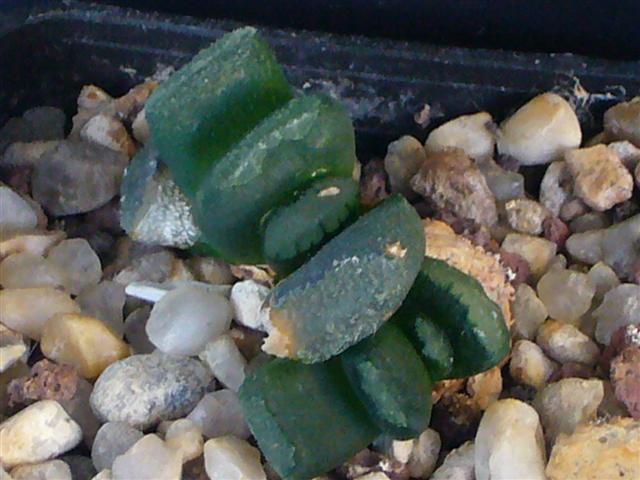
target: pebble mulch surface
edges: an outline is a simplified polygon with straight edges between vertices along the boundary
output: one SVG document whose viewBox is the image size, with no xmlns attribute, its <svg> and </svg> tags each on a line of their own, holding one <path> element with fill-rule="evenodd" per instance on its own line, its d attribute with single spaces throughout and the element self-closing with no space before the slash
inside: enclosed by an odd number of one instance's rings
<svg viewBox="0 0 640 480">
<path fill-rule="evenodd" d="M 0 479 L 276 479 L 250 437 L 236 394 L 250 362 L 261 358 L 261 343 L 270 324 L 261 307 L 273 283 L 269 272 L 256 266 L 230 266 L 217 260 L 133 241 L 120 229 L 118 193 L 124 170 L 137 149 L 149 139 L 143 106 L 159 80 L 151 79 L 116 99 L 94 85 L 82 88 L 70 133 L 65 137 L 66 115 L 55 107 L 36 107 L 11 120 L 0 130 L 0 411 Z M 556 94 L 540 94 L 497 126 L 487 111 L 459 117 L 431 131 L 424 144 L 407 135 L 390 144 L 384 160 L 370 160 L 361 171 L 362 201 L 370 206 L 394 191 L 409 197 L 423 217 L 428 253 L 479 279 L 488 295 L 501 307 L 514 337 L 511 354 L 500 366 L 470 378 L 441 381 L 433 393 L 434 405 L 431 427 L 415 439 L 404 441 L 382 438 L 326 477 L 367 480 L 434 479 L 438 480 L 640 478 L 640 98 L 611 107 L 604 116 L 604 131 L 594 139 L 584 139 L 572 105 Z M 543 179 L 531 188 L 527 172 L 536 169 Z"/>
</svg>

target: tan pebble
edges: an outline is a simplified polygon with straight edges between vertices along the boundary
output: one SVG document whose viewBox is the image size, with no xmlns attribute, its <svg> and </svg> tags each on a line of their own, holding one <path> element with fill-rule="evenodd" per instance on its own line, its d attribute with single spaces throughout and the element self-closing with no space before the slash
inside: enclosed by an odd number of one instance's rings
<svg viewBox="0 0 640 480">
<path fill-rule="evenodd" d="M 539 389 L 545 386 L 549 378 L 552 374 L 557 365 L 552 361 L 546 357 L 541 348 L 533 342 L 526 340 L 519 340 L 513 347 L 509 366 L 509 370 L 512 377 L 518 382 Z"/>
<path fill-rule="evenodd" d="M 40 287 L 36 288 L 8 289 L 0 291 L 0 304 L 2 308 L 2 321 L 6 326 L 35 340 L 39 340 L 45 324 L 50 318 L 59 313 L 71 313 L 80 312 L 80 308 L 76 303 L 67 293 L 50 287 Z"/>
<path fill-rule="evenodd" d="M 424 147 L 416 138 L 406 135 L 389 144 L 387 148 L 387 152 L 384 161 L 384 167 L 389 177 L 389 181 L 392 193 L 400 193 L 409 198 L 415 198 L 416 194 L 411 187 L 410 183 L 412 179 L 426 160 L 426 153 Z"/>
<path fill-rule="evenodd" d="M 131 157 L 136 153 L 136 146 L 126 129 L 120 120 L 106 113 L 99 113 L 88 120 L 84 125 L 80 131 L 80 139 L 98 144 Z"/>
<path fill-rule="evenodd" d="M 548 163 L 559 158 L 565 150 L 578 147 L 581 142 L 582 136 L 579 122 L 570 104 L 560 96 L 552 93 L 545 93 L 535 97 L 519 109 L 510 117 L 501 124 L 498 134 L 497 143 L 499 153 L 515 158 L 521 165 L 534 165 Z"/>
<path fill-rule="evenodd" d="M 11 254 L 0 263 L 0 284 L 5 288 L 21 288 L 44 287 L 51 287 L 61 289 L 68 283 L 68 279 L 63 269 L 41 256 L 27 252 Z"/>
<path fill-rule="evenodd" d="M 498 399 L 502 390 L 503 385 L 501 371 L 499 367 L 495 367 L 471 377 L 468 379 L 466 388 L 468 393 L 482 410 L 486 410 L 490 404 Z"/>
<path fill-rule="evenodd" d="M 605 112 L 604 117 L 604 123 L 605 131 L 611 139 L 620 140 L 628 140 L 640 148 L 640 97 L 636 97 L 629 101 L 617 104 Z"/>
<path fill-rule="evenodd" d="M 495 127 L 491 115 L 486 112 L 480 112 L 475 114 L 465 115 L 455 118 L 445 123 L 431 132 L 428 137 L 425 143 L 425 149 L 430 152 L 437 151 L 450 147 L 455 147 L 464 150 L 466 154 L 475 159 L 492 157 L 495 145 Z"/>
<path fill-rule="evenodd" d="M 63 240 L 67 235 L 61 231 L 55 231 L 33 230 L 34 231 L 16 232 L 8 234 L 3 233 L 0 237 L 0 259 L 12 254 L 25 252 L 37 255 L 44 255 L 54 246 Z"/>
<path fill-rule="evenodd" d="M 593 147 L 573 150 L 565 153 L 565 158 L 568 167 L 574 179 L 574 193 L 578 196 L 588 205 L 598 211 L 606 211 L 615 205 L 631 198 L 633 191 L 633 179 L 614 151 L 603 145 L 598 145 Z"/>
<path fill-rule="evenodd" d="M 600 353 L 597 344 L 573 325 L 563 323 L 549 319 L 540 328 L 535 342 L 553 359 L 561 363 L 573 362 L 582 363 L 586 365 L 594 365 L 598 360 Z"/>
<path fill-rule="evenodd" d="M 543 221 L 552 214 L 548 209 L 536 201 L 522 198 L 523 199 L 515 199 L 508 201 L 505 205 L 506 216 L 510 226 L 515 230 L 522 233 L 533 235 L 538 235 L 542 233 L 543 229 Z"/>
<path fill-rule="evenodd" d="M 615 418 L 610 423 L 591 424 L 578 427 L 574 433 L 570 435 L 561 434 L 553 448 L 546 472 L 549 480 L 577 480 L 636 479 L 640 477 L 640 421 L 628 418 Z"/>
<path fill-rule="evenodd" d="M 57 362 L 68 364 L 75 366 L 83 377 L 90 379 L 96 378 L 111 364 L 130 355 L 130 350 L 128 345 L 118 338 L 116 334 L 98 319 L 78 314 L 60 314 L 50 319 L 45 325 L 42 333 L 41 348 L 45 356 Z"/>
<path fill-rule="evenodd" d="M 530 270 L 534 277 L 539 278 L 546 270 L 551 261 L 556 254 L 557 244 L 545 239 L 522 234 L 513 233 L 507 235 L 502 244 L 502 250 L 520 255 L 529 263 Z"/>
</svg>

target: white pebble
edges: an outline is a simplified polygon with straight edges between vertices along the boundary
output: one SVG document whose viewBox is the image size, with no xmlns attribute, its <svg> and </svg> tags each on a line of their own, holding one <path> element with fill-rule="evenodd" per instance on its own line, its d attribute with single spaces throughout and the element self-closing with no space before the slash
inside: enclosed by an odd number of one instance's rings
<svg viewBox="0 0 640 480">
<path fill-rule="evenodd" d="M 212 341 L 207 344 L 202 352 L 200 352 L 199 357 L 211 370 L 215 378 L 228 388 L 237 392 L 244 381 L 247 362 L 240 352 L 234 341 L 230 335 L 225 334 Z"/>
<path fill-rule="evenodd" d="M 429 480 L 475 480 L 475 447 L 473 441 L 467 441 L 459 447 L 451 451 L 445 458 L 442 464 L 433 474 Z"/>
<path fill-rule="evenodd" d="M 260 461 L 260 452 L 246 441 L 230 436 L 223 436 L 208 440 L 204 446 L 204 451 L 205 469 L 210 480 L 266 480 L 266 475 Z"/>
<path fill-rule="evenodd" d="M 100 260 L 85 238 L 75 238 L 64 240 L 50 250 L 47 259 L 55 264 L 66 272 L 69 278 L 68 290 L 71 294 L 76 295 L 80 293 L 86 287 L 97 284 L 100 280 L 102 276 L 102 269 Z"/>
<path fill-rule="evenodd" d="M 232 310 L 229 301 L 221 295 L 214 293 L 210 293 L 201 288 L 188 286 L 172 290 L 154 305 L 146 325 L 146 331 L 150 341 L 160 350 L 166 353 L 178 355 L 194 355 L 200 352 L 209 341 L 216 338 L 229 329 L 232 316 Z"/>
<path fill-rule="evenodd" d="M 58 402 L 51 400 L 41 400 L 27 407 L 0 424 L 0 456 L 3 466 L 10 467 L 27 463 L 37 463 L 53 458 L 74 448 L 82 440 L 82 431 L 78 424 L 69 416 Z"/>
<path fill-rule="evenodd" d="M 236 394 L 232 390 L 222 389 L 205 395 L 193 410 L 187 417 L 202 429 L 203 435 L 208 438 L 231 435 L 244 439 L 250 437 L 250 432 L 245 420 L 242 408 Z"/>
<path fill-rule="evenodd" d="M 269 288 L 252 280 L 246 280 L 235 283 L 232 288 L 230 299 L 234 309 L 235 315 L 235 320 L 242 325 L 256 330 L 267 331 L 270 324 L 269 316 L 262 307 L 266 299 L 270 292 Z"/>
<path fill-rule="evenodd" d="M 0 228 L 3 233 L 10 231 L 23 230 L 31 229 L 36 227 L 38 223 L 38 217 L 37 213 L 28 202 L 10 188 L 6 186 L 0 186 Z"/>
<path fill-rule="evenodd" d="M 112 480 L 181 480 L 182 462 L 179 453 L 168 447 L 157 435 L 149 434 L 138 441 L 124 454 L 117 457 L 113 463 L 112 472 Z"/>
<path fill-rule="evenodd" d="M 14 468 L 11 472 L 12 480 L 73 480 L 71 471 L 68 464 L 61 460 L 53 460 L 45 462 L 31 465 L 24 465 Z"/>
<path fill-rule="evenodd" d="M 475 439 L 475 472 L 477 480 L 512 480 L 517 479 L 538 480 L 546 480 L 545 471 L 545 450 L 543 434 L 538 415 L 534 409 L 525 403 L 514 399 L 504 399 L 493 403 L 485 412 L 481 420 Z"/>
</svg>

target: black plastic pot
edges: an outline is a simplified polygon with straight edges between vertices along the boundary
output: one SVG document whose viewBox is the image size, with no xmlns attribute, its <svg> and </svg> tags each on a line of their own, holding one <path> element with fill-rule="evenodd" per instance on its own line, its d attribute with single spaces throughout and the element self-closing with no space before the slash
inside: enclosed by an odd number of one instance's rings
<svg viewBox="0 0 640 480">
<path fill-rule="evenodd" d="M 568 54 L 542 54 L 435 46 L 420 43 L 304 31 L 284 30 L 263 27 L 263 34 L 275 49 L 292 83 L 302 90 L 321 90 L 340 97 L 351 110 L 357 128 L 359 153 L 363 155 L 383 155 L 387 143 L 403 134 L 412 134 L 424 139 L 427 129 L 457 115 L 483 110 L 491 112 L 498 121 L 534 94 L 555 88 L 569 95 L 581 91 L 575 88 L 579 84 L 589 93 L 576 97 L 586 134 L 597 131 L 602 112 L 613 103 L 640 93 L 640 61 L 616 61 L 595 59 Z M 239 24 L 224 20 L 207 20 L 153 13 L 143 13 L 122 8 L 74 1 L 48 1 L 32 2 L 5 0 L 0 15 L 0 123 L 30 107 L 38 105 L 61 106 L 73 115 L 77 95 L 82 85 L 93 82 L 115 95 L 120 94 L 162 66 L 183 64 L 196 52 Z M 432 109 L 428 128 L 417 123 L 414 117 L 427 103 Z"/>
</svg>

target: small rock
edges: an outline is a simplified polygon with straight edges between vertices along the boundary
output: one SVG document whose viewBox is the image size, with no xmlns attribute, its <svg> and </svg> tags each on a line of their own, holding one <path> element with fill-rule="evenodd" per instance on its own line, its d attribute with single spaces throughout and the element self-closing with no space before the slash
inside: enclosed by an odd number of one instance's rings
<svg viewBox="0 0 640 480">
<path fill-rule="evenodd" d="M 91 285 L 83 289 L 76 298 L 76 301 L 85 315 L 99 319 L 109 327 L 121 338 L 124 332 L 123 310 L 126 299 L 125 291 L 123 286 L 109 280 L 105 280 L 95 285 Z"/>
<path fill-rule="evenodd" d="M 222 260 L 211 257 L 192 257 L 187 260 L 187 264 L 188 266 L 195 276 L 195 279 L 199 281 L 213 284 L 226 285 L 234 284 L 235 279 L 231 272 L 229 265 Z"/>
<path fill-rule="evenodd" d="M 261 347 L 265 336 L 265 334 L 256 330 L 249 329 L 245 327 L 238 327 L 230 329 L 229 334 L 236 344 L 240 352 L 247 362 L 251 362 L 256 357 L 262 353 Z"/>
<path fill-rule="evenodd" d="M 640 162 L 640 148 L 636 147 L 631 142 L 624 140 L 626 141 L 617 141 L 609 143 L 607 147 L 615 153 L 620 159 L 623 164 L 629 171 L 633 171 Z"/>
<path fill-rule="evenodd" d="M 116 152 L 132 157 L 136 151 L 136 147 L 125 127 L 120 120 L 106 113 L 100 113 L 89 119 L 84 125 L 80 131 L 80 138 L 88 142 L 97 144 L 110 149 Z"/>
<path fill-rule="evenodd" d="M 475 440 L 475 474 L 477 480 L 491 480 L 536 479 L 547 480 L 544 473 L 546 458 L 543 434 L 538 415 L 534 409 L 525 403 L 514 399 L 505 399 L 493 403 L 486 411 L 482 417 Z"/>
<path fill-rule="evenodd" d="M 102 274 L 102 269 L 99 257 L 97 255 L 86 240 L 82 238 L 69 239 L 64 240 L 50 250 L 46 260 L 48 260 L 66 272 L 69 278 L 68 290 L 73 295 L 78 295 L 83 289 L 96 284 L 100 281 Z"/>
<path fill-rule="evenodd" d="M 470 157 L 476 159 L 492 157 L 493 155 L 495 143 L 495 127 L 491 115 L 486 112 L 480 112 L 473 114 L 459 116 L 445 123 L 439 127 L 431 131 L 425 143 L 425 148 L 428 152 L 432 152 L 444 150 L 448 148 L 460 148 Z"/>
<path fill-rule="evenodd" d="M 125 453 L 115 458 L 111 471 L 113 480 L 129 480 L 133 479 L 140 480 L 180 480 L 182 471 L 182 462 L 179 453 L 170 448 L 157 436 L 153 434 L 149 434 L 140 439 Z"/>
<path fill-rule="evenodd" d="M 266 475 L 260 461 L 260 452 L 246 441 L 229 436 L 221 436 L 221 437 L 208 440 L 204 446 L 204 452 L 205 466 L 208 477 L 212 480 L 242 480 L 246 479 L 257 480 L 266 480 Z"/>
<path fill-rule="evenodd" d="M 566 162 L 562 161 L 554 161 L 547 169 L 540 185 L 540 203 L 556 216 L 560 216 L 561 207 L 573 198 L 573 181 Z"/>
<path fill-rule="evenodd" d="M 602 262 L 598 262 L 589 270 L 588 275 L 592 283 L 595 287 L 594 301 L 596 304 L 601 302 L 604 298 L 605 294 L 620 284 L 620 282 L 612 268 Z"/>
<path fill-rule="evenodd" d="M 467 392 L 471 398 L 478 406 L 482 410 L 486 410 L 488 406 L 499 398 L 503 385 L 501 371 L 497 366 L 469 378 L 466 385 Z"/>
<path fill-rule="evenodd" d="M 589 366 L 583 363 L 573 362 L 566 362 L 554 371 L 547 383 L 553 383 L 566 378 L 573 378 L 590 379 L 597 376 L 594 366 Z"/>
<path fill-rule="evenodd" d="M 203 435 L 207 438 L 212 438 L 227 435 L 231 435 L 245 439 L 250 436 L 250 432 L 244 418 L 244 415 L 237 396 L 233 391 L 226 389 L 222 389 L 205 395 L 187 417 L 202 429 Z"/>
<path fill-rule="evenodd" d="M 489 188 L 494 195 L 497 201 L 504 202 L 517 198 L 521 198 L 525 196 L 524 183 L 524 177 L 520 174 L 516 172 L 507 170 L 500 166 L 492 158 L 486 158 L 475 162 L 483 175 Z"/>
<path fill-rule="evenodd" d="M 640 455 L 640 421 L 627 418 L 614 418 L 608 423 L 590 424 L 579 426 L 572 435 L 560 435 L 554 445 L 546 471 L 549 480 L 559 480 L 612 479 L 617 478 L 631 479 L 640 478 L 640 463 L 638 459 Z"/>
<path fill-rule="evenodd" d="M 16 167 L 26 168 L 30 176 L 34 166 L 38 163 L 43 154 L 56 147 L 61 141 L 52 141 L 20 142 L 12 143 L 5 151 L 0 162 L 0 166 L 5 168 Z"/>
<path fill-rule="evenodd" d="M 629 413 L 624 403 L 621 402 L 616 396 L 611 382 L 605 380 L 603 381 L 604 393 L 604 397 L 600 405 L 599 404 L 597 415 L 606 419 L 610 419 L 614 417 L 628 417 Z"/>
<path fill-rule="evenodd" d="M 46 462 L 30 465 L 24 465 L 14 468 L 11 472 L 12 480 L 73 480 L 71 470 L 67 464 L 61 460 L 51 460 Z"/>
<path fill-rule="evenodd" d="M 87 379 L 95 379 L 111 364 L 130 355 L 130 348 L 111 329 L 98 319 L 78 314 L 61 314 L 53 317 L 46 323 L 42 331 L 41 350 L 46 357 L 60 363 L 70 364 L 77 368 L 80 374 Z"/>
<path fill-rule="evenodd" d="M 65 237 L 65 233 L 61 231 L 50 231 L 33 230 L 22 232 L 10 232 L 6 235 L 4 231 L 0 239 L 0 257 L 4 257 L 16 253 L 30 253 L 43 256 L 56 244 L 60 242 Z"/>
<path fill-rule="evenodd" d="M 212 379 L 207 368 L 198 361 L 187 357 L 174 357 L 157 352 L 152 354 L 135 355 L 110 365 L 97 380 L 90 400 L 92 408 L 98 417 L 104 421 L 123 421 L 136 428 L 146 428 L 164 420 L 179 418 L 192 410 L 203 395 L 206 387 Z"/>
<path fill-rule="evenodd" d="M 3 208 L 0 208 L 0 228 L 4 233 L 9 231 L 24 230 L 34 229 L 38 224 L 38 217 L 37 213 L 31 205 L 22 197 L 7 186 L 0 185 L 0 204 Z"/>
<path fill-rule="evenodd" d="M 608 345 L 611 339 L 612 334 L 619 328 L 626 325 L 640 324 L 640 285 L 632 284 L 623 284 L 614 288 L 605 294 L 604 299 L 601 304 L 594 312 L 597 322 L 595 333 L 595 337 L 598 342 L 604 345 Z"/>
<path fill-rule="evenodd" d="M 101 426 L 96 435 L 91 450 L 91 457 L 96 470 L 111 469 L 114 460 L 119 456 L 125 453 L 139 440 L 144 436 L 142 432 L 131 427 L 123 422 L 107 422 Z"/>
<path fill-rule="evenodd" d="M 384 166 L 389 178 L 389 181 L 392 193 L 399 193 L 408 198 L 415 198 L 416 194 L 411 187 L 410 181 L 426 160 L 426 153 L 424 148 L 418 140 L 411 136 L 406 135 L 389 144 L 387 149 L 387 153 L 384 160 Z"/>
<path fill-rule="evenodd" d="M 583 424 L 595 419 L 598 407 L 604 396 L 604 391 L 602 381 L 595 379 L 584 380 L 577 378 L 565 378 L 546 387 L 538 394 L 534 402 L 534 407 L 540 416 L 546 437 L 550 444 L 554 443 L 559 433 L 570 434 L 574 432 L 578 425 Z"/>
<path fill-rule="evenodd" d="M 1 323 L 0 324 L 0 373 L 4 372 L 21 359 L 27 351 L 28 344 L 27 343 L 22 335 L 8 328 Z"/>
<path fill-rule="evenodd" d="M 79 307 L 70 297 L 67 293 L 48 287 L 40 287 L 36 288 L 7 289 L 0 291 L 0 303 L 2 307 L 2 321 L 6 326 L 35 340 L 39 340 L 45 324 L 50 318 L 60 313 L 75 313 L 80 311 Z"/>
<path fill-rule="evenodd" d="M 446 392 L 433 407 L 430 426 L 432 428 L 440 433 L 443 449 L 450 449 L 474 437 L 477 430 L 478 425 L 483 413 L 476 402 L 467 395 L 459 392 L 454 393 Z M 431 394 L 433 399 L 435 394 Z M 464 385 L 464 379 L 461 384 Z"/>
<path fill-rule="evenodd" d="M 426 161 L 411 181 L 412 188 L 435 205 L 440 210 L 450 211 L 459 218 L 472 220 L 482 225 L 490 226 L 496 223 L 498 218 L 495 198 L 490 190 L 484 177 L 478 168 L 466 154 L 461 149 L 449 149 L 428 154 Z"/>
<path fill-rule="evenodd" d="M 533 342 L 526 340 L 518 340 L 512 348 L 509 370 L 512 377 L 518 382 L 539 389 L 545 386 L 548 380 L 551 376 L 555 368 L 555 364 L 545 356 L 541 348 Z"/>
<path fill-rule="evenodd" d="M 133 282 L 153 282 L 158 283 L 166 281 L 172 273 L 175 257 L 169 250 L 160 250 L 162 251 L 146 254 L 132 260 L 130 265 L 123 269 L 114 277 L 114 281 L 125 286 Z"/>
<path fill-rule="evenodd" d="M 27 407 L 0 424 L 0 456 L 4 467 L 11 467 L 27 463 L 38 463 L 55 457 L 73 448 L 81 441 L 82 435 L 80 427 L 71 419 L 58 402 L 51 400 L 42 400 Z"/>
<path fill-rule="evenodd" d="M 262 307 L 270 292 L 269 288 L 253 280 L 244 280 L 234 284 L 231 291 L 230 300 L 235 313 L 234 316 L 235 321 L 244 326 L 261 331 L 267 331 L 270 324 L 269 315 Z"/>
<path fill-rule="evenodd" d="M 475 480 L 475 449 L 473 441 L 467 441 L 458 448 L 453 450 L 447 454 L 442 464 L 433 474 L 430 478 L 432 480 Z"/>
<path fill-rule="evenodd" d="M 232 316 L 231 303 L 221 295 L 210 293 L 200 288 L 188 287 L 181 287 L 168 293 L 154 305 L 146 325 L 146 331 L 150 341 L 159 349 L 164 352 L 177 355 L 194 355 L 200 352 L 208 342 L 218 337 L 229 329 Z"/>
<path fill-rule="evenodd" d="M 550 319 L 545 322 L 540 328 L 537 335 L 536 342 L 544 351 L 551 358 L 561 363 L 574 362 L 583 363 L 587 365 L 595 365 L 598 359 L 600 352 L 598 347 L 593 341 L 574 326 L 570 324 L 566 324 Z"/>
<path fill-rule="evenodd" d="M 147 306 L 143 306 L 135 310 L 128 315 L 124 324 L 124 336 L 135 354 L 145 354 L 153 352 L 155 350 L 155 346 L 150 342 L 146 333 L 146 323 L 150 315 L 151 307 Z"/>
<path fill-rule="evenodd" d="M 17 253 L 7 256 L 0 264 L 0 283 L 4 288 L 11 289 L 24 288 L 51 287 L 57 289 L 64 289 L 69 282 L 69 278 L 66 272 L 55 264 L 42 256 L 26 252 L 22 253 Z"/>
<path fill-rule="evenodd" d="M 512 305 L 512 309 L 514 318 L 514 331 L 517 336 L 526 339 L 534 339 L 538 329 L 548 317 L 548 313 L 544 303 L 537 296 L 534 289 L 525 283 L 518 285 Z"/>
<path fill-rule="evenodd" d="M 22 360 L 16 362 L 10 367 L 0 374 L 0 418 L 4 418 L 10 411 L 9 401 L 11 392 L 8 391 L 8 387 L 12 381 L 29 375 L 29 366 Z"/>
<path fill-rule="evenodd" d="M 165 442 L 168 447 L 173 449 L 179 453 L 184 463 L 197 458 L 203 453 L 203 440 L 201 428 L 192 421 L 185 418 L 172 422 L 167 431 L 165 437 Z"/>
<path fill-rule="evenodd" d="M 32 180 L 33 196 L 50 214 L 57 216 L 88 212 L 105 204 L 118 193 L 124 170 L 128 162 L 127 157 L 106 148 L 92 144 L 66 141 L 62 142 L 53 149 L 45 153 L 37 164 Z"/>
<path fill-rule="evenodd" d="M 208 366 L 217 380 L 232 391 L 237 392 L 244 381 L 247 362 L 240 352 L 234 341 L 230 335 L 225 334 L 212 341 L 210 341 L 198 355 L 201 360 Z"/>
<path fill-rule="evenodd" d="M 412 478 L 421 479 L 429 478 L 434 469 L 437 462 L 441 447 L 440 435 L 434 430 L 429 428 L 422 433 L 419 437 L 412 442 L 412 447 L 408 462 L 409 474 Z"/>
<path fill-rule="evenodd" d="M 580 233 L 592 230 L 596 230 L 605 228 L 611 225 L 611 223 L 607 215 L 601 212 L 590 212 L 573 219 L 570 224 L 570 229 L 572 233 Z"/>
<path fill-rule="evenodd" d="M 550 214 L 548 209 L 535 201 L 523 198 L 519 198 L 508 201 L 505 205 L 506 216 L 510 226 L 515 230 L 522 233 L 533 235 L 539 235 L 543 230 L 543 222 Z"/>
<path fill-rule="evenodd" d="M 574 234 L 567 239 L 566 247 L 568 251 L 576 260 L 592 265 L 599 261 L 603 261 L 612 267 L 619 278 L 633 280 L 635 262 L 640 258 L 640 254 L 635 244 L 640 240 L 640 213 L 622 222 L 615 224 L 609 228 Z"/>
<path fill-rule="evenodd" d="M 574 192 L 588 205 L 598 211 L 605 211 L 617 204 L 630 199 L 633 191 L 633 179 L 628 171 L 624 166 L 615 152 L 603 145 L 597 145 L 593 147 L 573 150 L 565 153 L 565 159 L 570 172 L 574 178 Z"/>
<path fill-rule="evenodd" d="M 363 165 L 360 181 L 360 201 L 365 207 L 370 208 L 389 196 L 387 185 L 388 177 L 384 167 L 384 161 L 374 159 Z"/>
<path fill-rule="evenodd" d="M 624 404 L 631 415 L 635 420 L 640 420 L 640 340 L 637 345 L 626 347 L 611 363 L 611 368 L 610 375 L 616 397 Z M 639 339 L 640 339 L 640 334 L 636 333 Z"/>
<path fill-rule="evenodd" d="M 503 242 L 501 247 L 504 251 L 517 254 L 524 258 L 528 262 L 531 272 L 535 278 L 539 278 L 546 270 L 549 264 L 555 255 L 557 248 L 556 244 L 544 239 L 522 234 L 512 233 L 507 235 Z"/>
<path fill-rule="evenodd" d="M 581 317 L 589 310 L 595 291 L 595 287 L 589 276 L 586 274 L 570 270 L 553 269 L 542 276 L 537 285 L 538 296 L 545 305 L 550 317 L 564 323 L 578 324 Z"/>
<path fill-rule="evenodd" d="M 627 140 L 639 147 L 640 147 L 640 97 L 636 97 L 627 102 L 622 102 L 608 109 L 604 115 L 604 129 L 608 137 L 617 140 Z"/>
<path fill-rule="evenodd" d="M 78 386 L 79 378 L 77 372 L 73 367 L 66 365 L 58 365 L 45 359 L 42 359 L 34 364 L 26 376 L 12 380 L 7 387 L 7 391 L 10 405 L 25 404 L 41 400 L 55 400 L 61 403 L 72 398 L 75 394 Z"/>
<path fill-rule="evenodd" d="M 253 280 L 258 283 L 268 287 L 273 287 L 276 282 L 275 277 L 276 275 L 274 271 L 267 266 L 245 265 L 230 265 L 230 269 L 234 277 L 240 280 Z"/>
<path fill-rule="evenodd" d="M 503 155 L 515 158 L 520 165 L 535 165 L 548 163 L 560 157 L 565 150 L 579 147 L 582 136 L 579 122 L 573 109 L 568 102 L 556 94 L 547 92 L 535 97 L 519 109 L 510 117 L 501 124 L 497 138 L 498 152 Z"/>
</svg>

